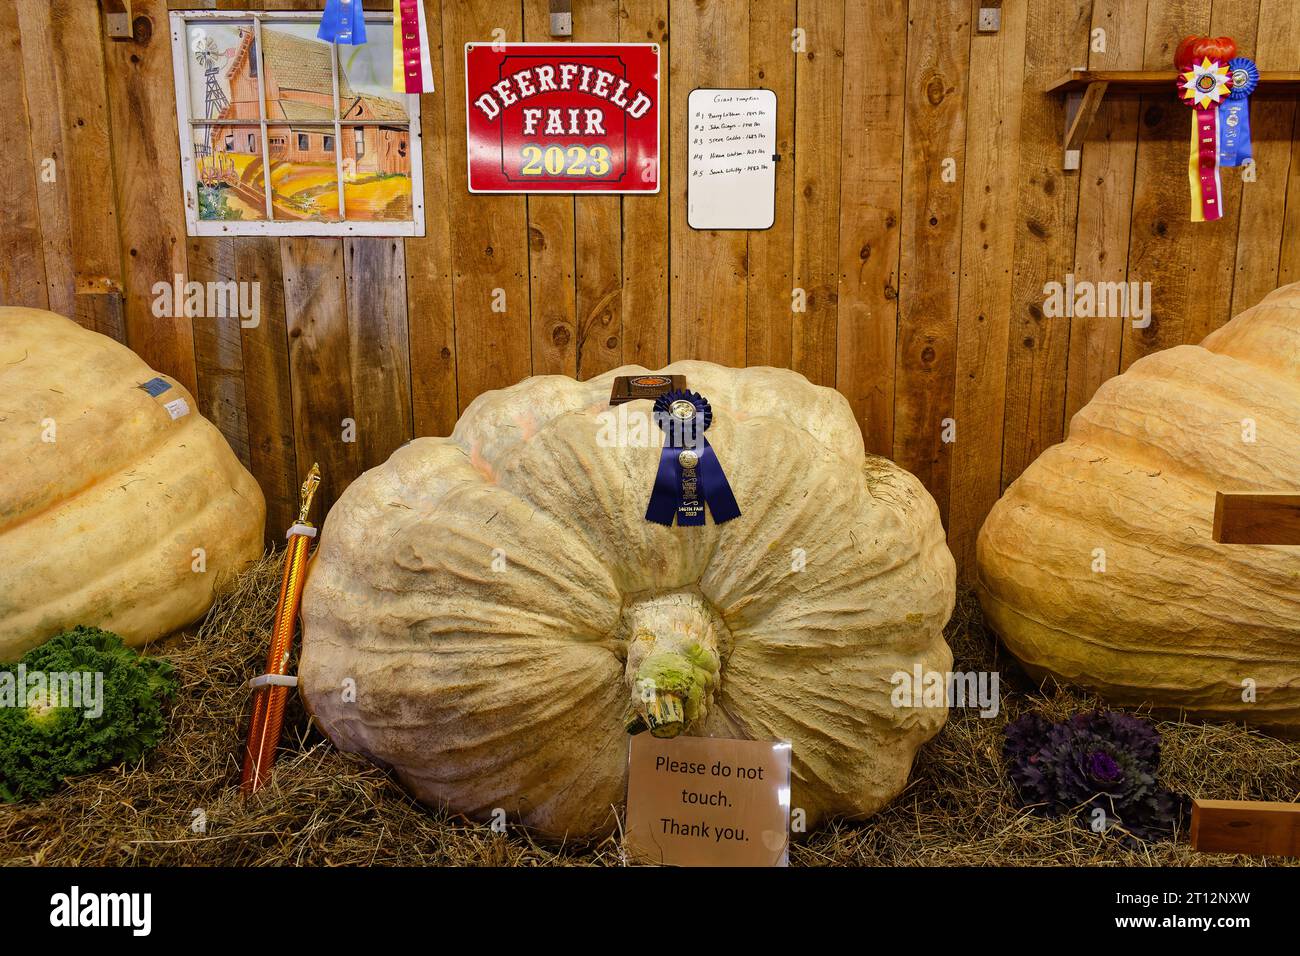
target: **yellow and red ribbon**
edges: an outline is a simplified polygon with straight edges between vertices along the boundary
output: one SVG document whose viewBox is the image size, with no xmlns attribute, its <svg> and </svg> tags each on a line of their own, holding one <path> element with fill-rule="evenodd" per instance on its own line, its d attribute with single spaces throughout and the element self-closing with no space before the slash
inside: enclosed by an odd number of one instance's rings
<svg viewBox="0 0 1300 956">
<path fill-rule="evenodd" d="M 419 94 L 433 91 L 432 63 L 426 16 L 422 0 L 393 0 L 393 90 L 400 93 Z"/>
</svg>

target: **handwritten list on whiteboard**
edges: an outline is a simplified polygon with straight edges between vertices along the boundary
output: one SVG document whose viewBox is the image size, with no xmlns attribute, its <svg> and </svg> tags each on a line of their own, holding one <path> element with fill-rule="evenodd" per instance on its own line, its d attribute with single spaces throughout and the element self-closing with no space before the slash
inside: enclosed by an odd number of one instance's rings
<svg viewBox="0 0 1300 956">
<path fill-rule="evenodd" d="M 767 229 L 773 225 L 777 153 L 776 130 L 776 93 L 761 89 L 694 89 L 688 97 L 688 223 L 694 229 Z"/>
</svg>

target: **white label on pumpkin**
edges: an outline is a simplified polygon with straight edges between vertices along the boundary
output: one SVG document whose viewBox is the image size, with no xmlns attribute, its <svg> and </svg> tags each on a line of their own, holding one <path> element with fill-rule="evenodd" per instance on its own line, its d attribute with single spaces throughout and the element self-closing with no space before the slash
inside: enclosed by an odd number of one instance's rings
<svg viewBox="0 0 1300 956">
<path fill-rule="evenodd" d="M 163 406 L 168 412 L 172 420 L 176 420 L 186 415 L 190 412 L 190 408 L 184 398 L 178 398 L 166 403 Z"/>
</svg>

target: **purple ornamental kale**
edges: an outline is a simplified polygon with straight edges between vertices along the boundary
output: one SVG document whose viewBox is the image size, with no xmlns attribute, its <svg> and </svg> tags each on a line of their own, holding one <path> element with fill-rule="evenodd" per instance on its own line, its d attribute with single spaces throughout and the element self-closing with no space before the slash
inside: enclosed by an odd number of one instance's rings
<svg viewBox="0 0 1300 956">
<path fill-rule="evenodd" d="M 1078 714 L 1060 723 L 1050 723 L 1037 713 L 1029 713 L 1010 723 L 1005 730 L 1004 756 L 1010 761 L 1010 776 L 1023 805 L 1053 817 L 1074 811 L 1082 823 L 1090 825 L 1095 807 L 1103 809 L 1108 825 L 1118 825 L 1126 833 L 1143 840 L 1172 835 L 1184 812 L 1184 799 L 1156 785 L 1160 748 L 1159 735 L 1150 721 L 1110 710 Z"/>
</svg>

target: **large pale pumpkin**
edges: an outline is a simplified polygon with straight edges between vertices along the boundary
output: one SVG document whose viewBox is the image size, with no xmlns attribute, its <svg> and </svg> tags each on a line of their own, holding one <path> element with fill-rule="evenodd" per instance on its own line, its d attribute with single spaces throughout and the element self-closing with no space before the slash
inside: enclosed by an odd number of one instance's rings
<svg viewBox="0 0 1300 956">
<path fill-rule="evenodd" d="M 327 517 L 303 598 L 302 687 L 317 722 L 338 745 L 390 766 L 421 800 L 481 818 L 500 808 L 543 832 L 579 836 L 607 831 L 624 796 L 628 741 L 625 718 L 651 706 L 637 685 L 649 675 L 685 702 L 686 733 L 790 740 L 793 744 L 793 802 L 815 822 L 826 813 L 864 817 L 903 788 L 916 749 L 944 723 L 946 708 L 892 705 L 895 673 L 948 671 L 952 658 L 941 634 L 954 602 L 954 569 L 934 502 L 917 480 L 884 459 L 868 458 L 847 401 L 790 371 L 684 362 L 668 367 L 710 400 L 716 417 L 708 433 L 744 514 L 722 525 L 667 528 L 644 520 L 663 441 L 645 400 L 608 410 L 612 376 L 646 371 L 627 367 L 587 382 L 540 376 L 475 399 L 448 439 L 416 439 L 350 485 Z"/>
<path fill-rule="evenodd" d="M 193 398 L 180 384 L 155 372 L 125 346 L 53 313 L 23 308 L 0 308 L 0 591 L 0 661 L 10 661 L 64 628 L 86 623 L 116 632 L 134 646 L 170 632 L 204 614 L 221 579 L 261 554 L 265 511 L 263 495 L 216 428 L 198 414 Z M 155 397 L 139 387 L 158 377 L 170 387 Z"/>
<path fill-rule="evenodd" d="M 1011 486 L 984 523 L 978 542 L 978 588 L 985 612 L 1011 651 L 1037 675 L 1049 673 L 1095 689 L 1112 701 L 1246 721 L 1293 732 L 1300 729 L 1300 547 L 1226 545 L 1211 541 L 1216 491 L 1300 492 L 1300 284 L 1279 289 L 1195 346 L 1179 346 L 1147 356 L 1104 384 L 1072 421 L 1066 441 L 1047 450 Z"/>
</svg>

